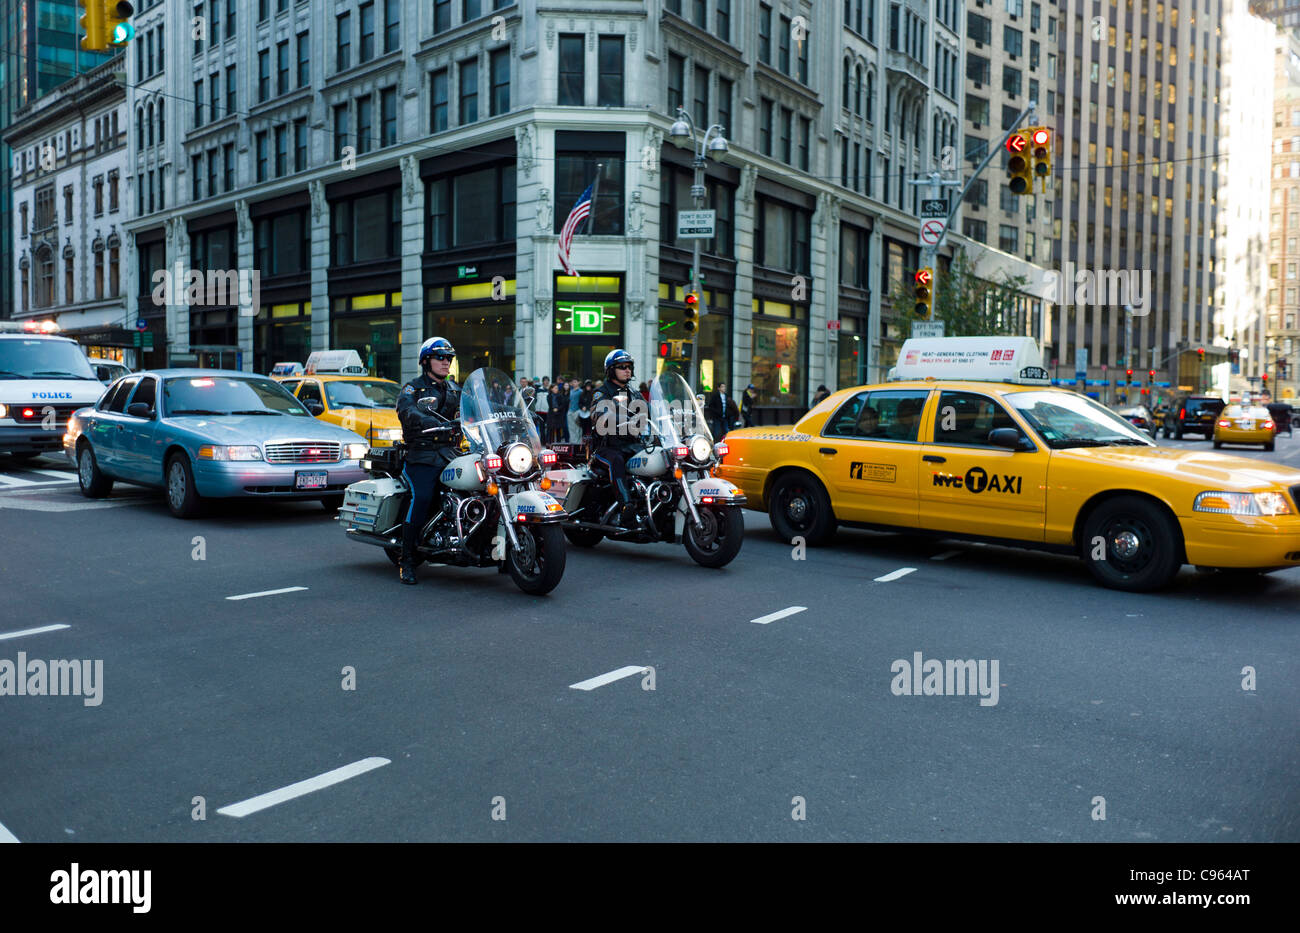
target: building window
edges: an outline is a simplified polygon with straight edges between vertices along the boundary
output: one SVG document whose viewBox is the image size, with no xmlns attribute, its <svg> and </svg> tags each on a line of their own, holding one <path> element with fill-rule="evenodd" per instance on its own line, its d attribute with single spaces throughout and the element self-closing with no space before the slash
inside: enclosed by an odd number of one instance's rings
<svg viewBox="0 0 1300 933">
<path fill-rule="evenodd" d="M 360 37 L 359 62 L 363 63 L 371 60 L 374 56 L 375 25 L 374 12 L 374 2 L 363 3 L 359 8 L 360 20 Z"/>
<path fill-rule="evenodd" d="M 277 94 L 282 95 L 287 93 L 289 89 L 289 44 L 287 40 L 277 44 Z"/>
<path fill-rule="evenodd" d="M 65 256 L 65 304 L 70 305 L 74 304 L 74 261 L 72 256 Z"/>
<path fill-rule="evenodd" d="M 401 32 L 400 27 L 401 0 L 385 0 L 384 41 L 384 53 L 392 52 L 400 47 Z"/>
<path fill-rule="evenodd" d="M 104 185 L 102 176 L 96 176 L 93 181 L 94 195 L 94 212 L 95 216 L 99 216 L 103 214 L 104 210 Z"/>
<path fill-rule="evenodd" d="M 732 110 L 733 82 L 719 76 L 718 83 L 718 123 L 722 128 L 724 136 L 731 132 Z"/>
<path fill-rule="evenodd" d="M 72 223 L 73 215 L 73 189 L 70 185 L 64 187 L 63 193 L 64 197 L 64 222 L 67 226 Z"/>
<path fill-rule="evenodd" d="M 397 92 L 395 87 L 381 90 L 380 94 L 381 112 L 381 145 L 385 147 L 395 145 L 397 141 L 398 108 L 397 103 Z"/>
<path fill-rule="evenodd" d="M 335 265 L 344 265 L 356 262 L 394 258 L 399 256 L 401 225 L 400 188 L 394 188 L 333 202 L 331 230 L 333 234 L 332 259 Z"/>
<path fill-rule="evenodd" d="M 237 92 L 237 70 L 236 66 L 232 65 L 226 68 L 226 98 L 228 111 L 233 112 L 238 111 Z M 160 140 L 161 142 L 162 129 L 160 124 Z"/>
<path fill-rule="evenodd" d="M 793 113 L 789 108 L 781 107 L 780 134 L 780 159 L 787 164 L 792 164 L 792 143 Z"/>
<path fill-rule="evenodd" d="M 623 36 L 600 36 L 598 46 L 598 106 L 622 107 L 624 103 L 624 63 Z"/>
<path fill-rule="evenodd" d="M 1017 96 L 1020 94 L 1022 85 L 1022 72 L 1018 69 L 1012 67 L 1008 65 L 1004 65 L 1003 74 L 1003 91 L 1012 96 Z"/>
<path fill-rule="evenodd" d="M 759 60 L 766 64 L 771 65 L 771 44 L 772 8 L 764 3 L 760 3 L 758 20 L 759 30 Z"/>
<path fill-rule="evenodd" d="M 340 160 L 344 157 L 344 149 L 350 145 L 348 140 L 349 134 L 349 108 L 347 103 L 335 105 L 333 113 L 334 121 L 334 158 Z"/>
<path fill-rule="evenodd" d="M 256 166 L 256 180 L 261 183 L 267 179 L 268 165 L 268 142 L 267 133 L 263 131 L 255 134 Z"/>
<path fill-rule="evenodd" d="M 472 58 L 459 63 L 459 125 L 466 125 L 478 121 L 478 58 Z"/>
<path fill-rule="evenodd" d="M 190 176 L 191 174 L 191 196 L 192 200 L 197 201 L 202 199 L 202 157 L 194 154 L 191 158 Z M 139 188 L 138 191 L 142 193 L 144 188 Z"/>
<path fill-rule="evenodd" d="M 967 20 L 967 30 L 968 38 L 981 45 L 991 45 L 992 35 L 992 23 L 991 19 L 977 14 L 972 11 L 968 11 Z M 891 36 L 896 29 L 896 23 L 891 28 Z M 896 19 L 891 12 L 891 23 Z M 897 44 L 892 39 L 891 46 Z"/>
<path fill-rule="evenodd" d="M 693 67 L 693 76 L 694 94 L 693 111 L 695 118 L 701 121 L 707 126 L 709 114 L 709 93 L 710 71 L 696 63 Z"/>
<path fill-rule="evenodd" d="M 119 182 L 120 178 L 118 170 L 114 169 L 108 173 L 109 196 L 109 208 L 110 212 L 116 212 L 119 208 Z"/>
<path fill-rule="evenodd" d="M 760 199 L 758 215 L 763 220 L 759 227 L 757 249 L 758 263 L 767 267 L 797 273 L 808 273 L 811 269 L 811 212 L 770 200 Z"/>
<path fill-rule="evenodd" d="M 274 127 L 275 161 L 275 177 L 281 177 L 288 173 L 288 128 L 283 125 Z"/>
<path fill-rule="evenodd" d="M 1007 53 L 1012 57 L 1020 56 L 1023 52 L 1023 32 L 1006 24 L 1004 27 L 1004 46 Z"/>
<path fill-rule="evenodd" d="M 220 72 L 215 72 L 209 76 L 209 93 L 211 120 L 216 121 L 221 117 L 219 105 L 220 97 Z M 150 122 L 150 131 L 152 134 L 152 119 Z"/>
<path fill-rule="evenodd" d="M 236 185 L 234 151 L 234 143 L 225 143 L 222 151 L 223 161 L 224 187 L 226 191 L 234 191 Z"/>
<path fill-rule="evenodd" d="M 201 127 L 204 123 L 203 88 L 203 82 L 201 79 L 194 82 L 194 110 L 195 128 Z"/>
<path fill-rule="evenodd" d="M 780 31 L 778 37 L 778 70 L 787 75 L 791 74 L 790 53 L 790 47 L 792 27 L 792 22 L 788 17 L 780 16 L 779 21 Z"/>
<path fill-rule="evenodd" d="M 443 177 L 430 182 L 427 189 L 428 221 L 428 249 L 434 251 L 492 242 L 505 242 L 513 239 L 516 231 L 515 188 L 515 170 L 513 165 L 476 169 L 453 176 Z"/>
<path fill-rule="evenodd" d="M 308 158 L 308 149 L 307 122 L 305 118 L 294 121 L 294 143 L 295 147 L 294 162 L 294 172 L 301 172 L 307 168 Z"/>
<path fill-rule="evenodd" d="M 730 12 L 731 0 L 716 0 L 716 9 L 715 30 L 717 38 L 725 42 L 730 42 Z"/>
<path fill-rule="evenodd" d="M 444 132 L 448 127 L 449 83 L 449 72 L 444 68 L 431 74 L 431 112 L 430 133 Z"/>
<path fill-rule="evenodd" d="M 559 53 L 559 76 L 558 105 L 581 106 L 585 104 L 585 62 L 584 39 L 583 35 L 561 35 Z"/>
<path fill-rule="evenodd" d="M 306 209 L 299 209 L 260 218 L 254 224 L 254 251 L 257 267 L 263 275 L 274 276 L 305 272 L 310 270 L 310 224 Z"/>
<path fill-rule="evenodd" d="M 434 0 L 433 5 L 433 29 L 434 33 L 446 32 L 451 26 L 451 0 Z"/>
<path fill-rule="evenodd" d="M 772 143 L 775 105 L 772 101 L 762 98 L 760 109 L 761 116 L 760 125 L 760 151 L 763 155 L 772 156 Z"/>
<path fill-rule="evenodd" d="M 492 52 L 490 58 L 491 108 L 491 113 L 494 117 L 510 111 L 511 50 L 507 48 Z"/>
<path fill-rule="evenodd" d="M 336 71 L 343 71 L 350 67 L 351 32 L 350 13 L 345 12 L 337 16 Z"/>
<path fill-rule="evenodd" d="M 589 145 L 580 152 L 566 142 L 567 133 L 560 130 L 557 134 L 555 175 L 556 207 L 553 232 L 559 233 L 571 209 L 583 191 L 597 179 L 597 165 L 601 166 L 596 200 L 593 206 L 591 233 L 595 235 L 623 235 L 625 211 L 623 147 L 626 139 L 622 133 L 575 133 L 577 139 Z"/>
<path fill-rule="evenodd" d="M 668 110 L 670 114 L 675 114 L 678 108 L 684 106 L 685 57 L 670 52 L 668 58 Z"/>
<path fill-rule="evenodd" d="M 1017 227 L 1009 225 L 999 225 L 999 249 L 1007 253 L 1016 254 L 1019 250 L 1019 231 Z"/>
<path fill-rule="evenodd" d="M 105 297 L 104 288 L 105 284 L 104 265 L 104 251 L 100 249 L 95 251 L 94 258 L 94 295 L 96 300 L 100 300 Z"/>
<path fill-rule="evenodd" d="M 261 50 L 258 54 L 258 101 L 263 102 L 269 99 L 270 93 L 270 69 L 269 50 Z"/>
<path fill-rule="evenodd" d="M 810 171 L 811 124 L 811 120 L 804 117 L 799 117 L 798 167 L 805 172 Z"/>
<path fill-rule="evenodd" d="M 372 135 L 373 127 L 373 103 L 371 95 L 367 94 L 356 99 L 357 111 L 357 154 L 365 154 L 371 150 L 373 141 Z"/>
</svg>

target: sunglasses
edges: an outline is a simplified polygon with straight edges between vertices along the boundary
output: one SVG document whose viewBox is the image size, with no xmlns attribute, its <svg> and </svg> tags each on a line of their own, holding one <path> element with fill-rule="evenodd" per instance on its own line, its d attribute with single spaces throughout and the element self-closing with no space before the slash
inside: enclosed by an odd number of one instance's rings
<svg viewBox="0 0 1300 933">
<path fill-rule="evenodd" d="M 613 368 L 617 370 L 632 370 L 633 366 L 629 364 L 616 364 Z"/>
<path fill-rule="evenodd" d="M 455 356 L 454 354 L 436 353 L 432 355 L 433 360 L 449 362 L 454 360 Z"/>
</svg>

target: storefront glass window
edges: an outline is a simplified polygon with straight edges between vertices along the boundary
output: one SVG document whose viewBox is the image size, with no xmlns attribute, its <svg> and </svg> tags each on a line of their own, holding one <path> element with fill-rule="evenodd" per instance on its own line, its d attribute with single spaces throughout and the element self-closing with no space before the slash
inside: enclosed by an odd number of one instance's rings
<svg viewBox="0 0 1300 933">
<path fill-rule="evenodd" d="M 268 374 L 276 362 L 305 362 L 311 351 L 311 302 L 280 304 L 261 308 L 254 320 L 254 372 Z"/>
<path fill-rule="evenodd" d="M 807 307 L 754 300 L 754 312 L 788 320 L 763 319 L 756 316 L 753 322 L 753 354 L 751 380 L 758 391 L 757 404 L 802 409 L 808 405 L 809 395 L 806 377 L 807 337 Z"/>
<path fill-rule="evenodd" d="M 504 281 L 501 291 L 506 300 L 493 300 L 493 286 L 491 282 L 427 289 L 423 338 L 440 336 L 449 340 L 456 349 L 457 355 L 452 371 L 452 378 L 462 381 L 477 368 L 492 367 L 512 374 L 515 364 L 515 279 Z"/>
<path fill-rule="evenodd" d="M 402 382 L 400 354 L 400 291 L 388 294 L 376 294 L 334 299 L 331 320 L 331 349 L 357 351 L 370 375 Z"/>
</svg>

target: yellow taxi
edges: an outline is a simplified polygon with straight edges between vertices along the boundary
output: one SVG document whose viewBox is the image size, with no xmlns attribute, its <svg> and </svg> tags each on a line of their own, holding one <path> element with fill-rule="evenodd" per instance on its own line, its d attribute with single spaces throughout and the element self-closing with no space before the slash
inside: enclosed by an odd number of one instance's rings
<svg viewBox="0 0 1300 933">
<path fill-rule="evenodd" d="M 1216 420 L 1213 436 L 1214 448 L 1219 449 L 1224 444 L 1262 444 L 1267 452 L 1275 449 L 1275 423 L 1269 411 L 1264 407 L 1234 404 L 1226 407 L 1220 414 Z"/>
<path fill-rule="evenodd" d="M 389 447 L 402 438 L 401 426 L 396 411 L 396 402 L 401 386 L 394 381 L 366 375 L 357 351 L 316 351 L 311 354 L 303 371 L 299 374 L 279 376 L 277 380 L 294 395 L 318 418 L 341 426 L 364 436 L 372 447 Z"/>
<path fill-rule="evenodd" d="M 719 475 L 741 487 L 749 508 L 765 510 L 779 536 L 813 545 L 827 541 L 838 524 L 924 532 L 1078 554 L 1101 584 L 1126 591 L 1152 591 L 1169 583 L 1183 565 L 1268 571 L 1300 566 L 1300 470 L 1227 455 L 1161 447 L 1112 411 L 1073 391 L 1052 388 L 1032 339 L 979 337 L 905 341 L 894 381 L 840 390 L 816 406 L 793 426 L 748 428 L 729 432 Z"/>
</svg>

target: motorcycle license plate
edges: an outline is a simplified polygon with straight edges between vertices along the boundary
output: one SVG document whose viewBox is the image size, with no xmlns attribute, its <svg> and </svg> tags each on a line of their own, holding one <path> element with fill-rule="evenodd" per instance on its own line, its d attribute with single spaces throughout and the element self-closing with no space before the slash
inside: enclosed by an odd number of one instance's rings
<svg viewBox="0 0 1300 933">
<path fill-rule="evenodd" d="M 328 486 L 328 474 L 325 472 L 307 471 L 295 471 L 295 489 L 319 489 Z"/>
</svg>

